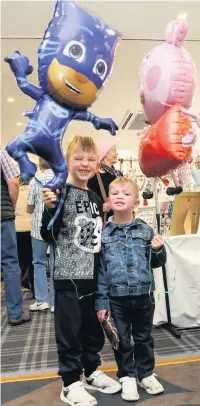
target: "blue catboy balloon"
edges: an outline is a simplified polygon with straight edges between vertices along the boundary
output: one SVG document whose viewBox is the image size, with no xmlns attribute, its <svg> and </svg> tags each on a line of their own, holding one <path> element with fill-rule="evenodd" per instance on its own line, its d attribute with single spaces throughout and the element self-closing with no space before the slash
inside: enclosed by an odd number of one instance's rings
<svg viewBox="0 0 200 406">
<path fill-rule="evenodd" d="M 20 169 L 20 175 L 23 181 L 28 181 L 36 174 L 37 166 L 27 157 L 27 152 L 35 154 L 47 160 L 54 173 L 53 179 L 44 186 L 53 190 L 61 189 L 65 183 L 68 173 L 66 161 L 62 149 L 62 139 L 67 126 L 71 120 L 90 121 L 96 129 L 104 129 L 115 135 L 118 126 L 110 119 L 100 118 L 87 111 L 97 97 L 111 71 L 114 59 L 116 46 L 120 39 L 120 34 L 102 21 L 78 6 L 75 2 L 59 0 L 56 4 L 53 18 L 45 32 L 43 39 L 38 49 L 38 74 L 40 89 L 28 83 L 27 76 L 32 73 L 33 69 L 27 57 L 15 51 L 13 55 L 5 58 L 14 74 L 18 85 L 24 93 L 36 100 L 36 104 L 32 112 L 25 113 L 29 120 L 24 132 L 12 140 L 6 147 L 9 154 L 18 162 Z"/>
</svg>

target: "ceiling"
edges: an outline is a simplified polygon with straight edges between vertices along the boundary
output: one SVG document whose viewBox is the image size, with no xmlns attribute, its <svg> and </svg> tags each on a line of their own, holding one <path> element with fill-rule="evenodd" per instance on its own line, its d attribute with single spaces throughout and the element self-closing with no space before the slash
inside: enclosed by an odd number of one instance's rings
<svg viewBox="0 0 200 406">
<path fill-rule="evenodd" d="M 80 5 L 100 17 L 123 34 L 123 40 L 117 50 L 113 71 L 99 97 L 90 110 L 101 117 L 112 117 L 119 126 L 129 109 L 135 117 L 140 109 L 138 81 L 138 71 L 142 60 L 145 54 L 159 43 L 164 37 L 165 27 L 170 20 L 176 18 L 179 13 L 186 13 L 189 26 L 189 32 L 185 46 L 194 59 L 199 73 L 200 71 L 200 32 L 199 25 L 200 1 L 187 2 L 173 1 L 108 1 L 79 1 Z M 34 103 L 29 97 L 24 95 L 17 87 L 15 80 L 7 64 L 3 61 L 4 57 L 11 54 L 17 49 L 29 57 L 30 62 L 34 67 L 34 72 L 28 77 L 31 83 L 37 85 L 37 48 L 53 13 L 55 1 L 32 1 L 1 1 L 1 16 L 2 20 L 1 33 L 2 38 L 1 47 L 1 82 L 2 88 L 1 97 L 2 101 L 1 105 L 2 143 L 4 145 L 24 129 L 27 119 L 21 115 L 26 110 L 32 110 Z M 99 132 L 93 129 L 92 125 L 87 123 L 72 122 L 67 129 L 64 141 L 64 149 L 66 141 L 72 134 L 77 133 L 84 135 L 92 135 L 96 139 L 109 138 L 110 134 L 104 131 Z M 128 150 L 130 155 L 134 155 L 134 151 L 137 147 L 139 142 L 135 131 L 119 130 L 116 137 L 116 143 L 121 150 Z M 198 84 L 192 110 L 197 111 L 200 106 L 200 76 L 198 72 Z M 8 97 L 12 97 L 16 100 L 12 103 L 6 102 Z M 20 122 L 21 126 L 16 125 Z"/>
<path fill-rule="evenodd" d="M 200 40 L 199 20 L 200 10 L 200 5 L 199 1 L 165 1 L 161 0 L 157 1 L 118 1 L 96 0 L 94 1 L 77 1 L 81 6 L 104 20 L 104 21 L 120 31 L 125 39 L 158 39 L 162 40 L 165 27 L 170 20 L 176 18 L 179 13 L 187 13 L 187 18 L 190 28 L 188 40 Z M 52 17 L 54 6 L 56 1 L 43 1 L 39 0 L 31 1 L 16 1 L 1 0 L 2 10 L 2 37 L 21 38 L 42 38 L 44 31 Z"/>
</svg>

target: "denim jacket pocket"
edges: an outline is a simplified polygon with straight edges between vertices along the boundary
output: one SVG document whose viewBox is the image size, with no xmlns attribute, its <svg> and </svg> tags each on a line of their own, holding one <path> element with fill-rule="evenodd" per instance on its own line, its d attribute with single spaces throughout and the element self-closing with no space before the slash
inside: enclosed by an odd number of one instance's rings
<svg viewBox="0 0 200 406">
<path fill-rule="evenodd" d="M 102 244 L 104 244 L 105 254 L 106 252 L 106 257 L 111 257 L 115 256 L 117 251 L 119 240 L 117 237 L 118 236 L 113 237 L 109 236 L 103 236 L 102 239 Z"/>
<path fill-rule="evenodd" d="M 151 238 L 151 232 L 148 230 L 133 230 L 132 233 L 132 238 L 134 243 L 139 244 L 145 248 L 150 244 Z"/>
</svg>

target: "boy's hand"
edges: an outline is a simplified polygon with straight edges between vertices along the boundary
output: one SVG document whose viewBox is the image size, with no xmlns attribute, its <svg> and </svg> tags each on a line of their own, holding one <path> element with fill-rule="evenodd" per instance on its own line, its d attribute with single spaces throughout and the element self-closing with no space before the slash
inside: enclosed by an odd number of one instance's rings
<svg viewBox="0 0 200 406">
<path fill-rule="evenodd" d="M 152 247 L 153 249 L 157 249 L 161 248 L 164 244 L 164 240 L 162 236 L 158 234 L 157 235 L 156 234 L 151 242 Z"/>
<path fill-rule="evenodd" d="M 97 312 L 97 316 L 100 322 L 102 322 L 105 318 L 105 316 L 110 314 L 110 311 L 106 310 L 101 310 Z"/>
<path fill-rule="evenodd" d="M 48 209 L 49 208 L 55 208 L 57 200 L 58 194 L 59 196 L 60 192 L 57 188 L 56 193 L 52 192 L 51 189 L 47 188 L 43 188 L 42 191 L 42 198 L 44 202 Z"/>
</svg>

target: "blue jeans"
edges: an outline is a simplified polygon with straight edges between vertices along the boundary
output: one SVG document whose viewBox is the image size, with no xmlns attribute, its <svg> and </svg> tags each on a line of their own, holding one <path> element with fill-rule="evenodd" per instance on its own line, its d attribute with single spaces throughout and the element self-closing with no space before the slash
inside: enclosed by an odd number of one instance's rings
<svg viewBox="0 0 200 406">
<path fill-rule="evenodd" d="M 7 306 L 8 319 L 11 320 L 20 318 L 23 314 L 23 298 L 21 290 L 21 271 L 19 265 L 17 247 L 17 242 L 16 235 L 15 224 L 14 220 L 6 220 L 1 222 L 1 267 L 3 271 L 4 276 L 5 296 L 6 308 Z"/>
<path fill-rule="evenodd" d="M 137 377 L 141 380 L 146 377 L 152 375 L 155 366 L 154 351 L 154 343 L 152 335 L 151 337 L 151 332 L 153 324 L 153 318 L 155 306 L 153 300 L 153 294 L 151 294 L 151 300 L 148 294 L 137 296 L 111 297 L 110 302 L 111 313 L 115 322 L 119 335 L 120 341 L 119 350 L 114 351 L 116 362 L 118 366 L 118 371 L 117 375 L 119 379 L 126 376 Z M 131 341 L 131 334 L 134 340 L 134 345 Z"/>
<path fill-rule="evenodd" d="M 48 287 L 46 269 L 46 258 L 47 250 L 49 245 L 46 241 L 36 239 L 32 237 L 32 249 L 33 255 L 34 277 L 34 281 L 35 297 L 37 302 L 48 302 Z M 54 306 L 54 289 L 53 282 L 54 260 L 54 256 L 53 245 L 50 245 L 50 307 Z"/>
</svg>

